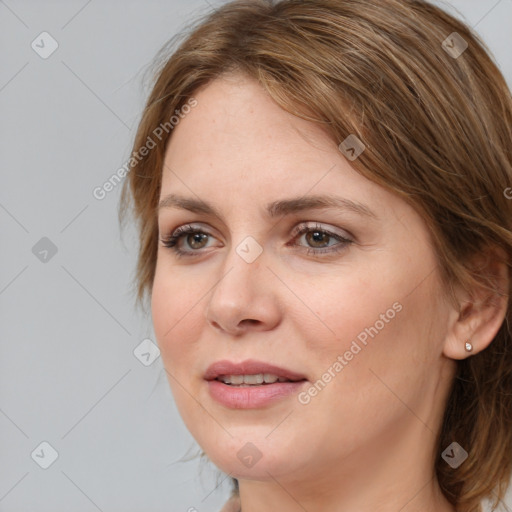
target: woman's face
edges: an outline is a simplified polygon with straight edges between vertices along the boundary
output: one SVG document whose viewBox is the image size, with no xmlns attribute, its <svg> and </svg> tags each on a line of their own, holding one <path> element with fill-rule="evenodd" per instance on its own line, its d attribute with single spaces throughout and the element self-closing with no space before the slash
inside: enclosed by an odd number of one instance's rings
<svg viewBox="0 0 512 512">
<path fill-rule="evenodd" d="M 433 439 L 443 412 L 445 391 L 453 375 L 454 362 L 443 355 L 448 316 L 428 231 L 421 217 L 402 200 L 356 173 L 339 148 L 317 126 L 284 112 L 252 80 L 236 75 L 215 80 L 196 94 L 197 106 L 175 126 L 166 154 L 160 200 L 169 199 L 157 212 L 161 240 L 188 224 L 199 233 L 182 235 L 173 248 L 160 243 L 152 296 L 152 313 L 155 332 L 174 398 L 187 427 L 211 460 L 226 473 L 241 479 L 287 482 L 352 479 L 364 468 L 366 480 L 391 452 L 390 468 L 411 474 L 411 467 L 431 468 Z M 267 374 L 303 380 L 299 382 L 272 383 L 240 386 L 209 379 L 227 374 Z M 250 366 L 235 368 L 209 367 L 220 360 L 237 364 L 252 360 L 281 369 Z"/>
</svg>

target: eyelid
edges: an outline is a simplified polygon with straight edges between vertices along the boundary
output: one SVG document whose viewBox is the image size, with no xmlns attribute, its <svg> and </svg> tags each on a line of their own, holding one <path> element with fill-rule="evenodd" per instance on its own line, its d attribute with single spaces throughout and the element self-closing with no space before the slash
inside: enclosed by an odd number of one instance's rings
<svg viewBox="0 0 512 512">
<path fill-rule="evenodd" d="M 349 231 L 345 230 L 344 229 L 342 233 L 338 232 L 339 228 L 335 227 L 333 228 L 329 225 L 325 226 L 317 221 L 302 221 L 292 229 L 291 235 L 295 237 L 297 235 L 301 234 L 302 231 L 307 230 L 317 230 L 325 232 L 333 236 L 337 236 L 344 239 L 349 239 L 354 242 L 355 238 Z"/>
<path fill-rule="evenodd" d="M 356 242 L 351 235 L 346 236 L 321 225 L 318 221 L 303 221 L 295 226 L 290 235 L 293 242 L 298 238 L 309 232 L 319 231 L 338 241 L 336 244 L 321 248 L 309 247 L 295 243 L 286 243 L 286 246 L 307 254 L 322 258 L 328 255 L 333 256 L 345 250 L 351 245 Z M 204 254 L 203 248 L 198 250 L 183 250 L 179 248 L 178 243 L 185 237 L 190 234 L 203 234 L 209 237 L 217 238 L 206 229 L 192 224 L 185 224 L 173 229 L 169 235 L 160 237 L 163 246 L 171 250 L 176 258 L 188 257 L 193 258 Z"/>
<path fill-rule="evenodd" d="M 208 225 L 205 228 L 202 224 L 197 224 L 194 222 L 190 222 L 192 223 L 181 224 L 174 228 L 169 230 L 163 229 L 159 229 L 159 237 L 161 238 L 168 239 L 181 234 L 185 234 L 190 231 L 197 231 L 218 239 L 218 236 L 214 233 L 217 233 L 217 230 Z"/>
<path fill-rule="evenodd" d="M 332 228 L 329 226 L 325 226 L 316 221 L 300 221 L 292 230 L 290 234 L 294 238 L 301 234 L 306 230 L 315 230 L 324 231 L 334 236 L 338 236 L 345 239 L 355 240 L 355 237 L 348 231 L 344 229 L 342 234 L 333 230 L 338 230 L 341 228 Z M 210 227 L 206 228 L 200 225 L 197 225 L 194 222 L 183 224 L 171 230 L 169 235 L 161 237 L 163 238 L 170 238 L 173 236 L 178 236 L 181 234 L 186 234 L 187 230 L 195 230 L 203 232 L 209 236 L 217 238 L 217 236 L 209 231 L 209 229 L 217 230 Z"/>
</svg>

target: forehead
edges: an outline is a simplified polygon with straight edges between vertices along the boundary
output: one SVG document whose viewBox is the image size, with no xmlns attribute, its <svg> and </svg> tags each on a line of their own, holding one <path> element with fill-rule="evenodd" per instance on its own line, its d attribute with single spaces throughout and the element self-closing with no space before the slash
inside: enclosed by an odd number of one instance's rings
<svg viewBox="0 0 512 512">
<path fill-rule="evenodd" d="M 284 155 L 289 159 L 291 150 L 298 156 L 309 159 L 313 157 L 312 144 L 323 151 L 333 150 L 336 146 L 318 126 L 291 114 L 282 109 L 256 81 L 243 75 L 220 77 L 200 89 L 194 96 L 198 105 L 180 121 L 173 131 L 167 150 L 166 159 L 221 159 L 227 164 L 241 162 L 249 158 L 269 161 L 270 165 L 273 158 L 277 165 Z M 282 151 L 288 146 L 288 151 Z"/>
<path fill-rule="evenodd" d="M 378 217 L 378 207 L 390 201 L 389 193 L 357 172 L 339 150 L 337 145 L 318 125 L 288 113 L 273 101 L 266 91 L 255 81 L 242 75 L 218 78 L 193 94 L 198 103 L 174 128 L 165 154 L 160 201 L 171 195 L 178 195 L 198 212 L 208 203 L 210 212 L 224 210 L 267 210 L 272 217 L 272 211 L 292 211 L 295 205 L 283 202 L 308 196 L 336 196 L 345 200 L 345 211 L 362 213 L 365 207 Z M 191 206 L 191 200 L 197 203 Z"/>
<path fill-rule="evenodd" d="M 311 186 L 334 167 L 345 166 L 347 171 L 356 174 L 344 160 L 336 145 L 319 126 L 291 114 L 280 108 L 257 82 L 242 75 L 218 78 L 194 94 L 197 104 L 180 122 L 173 131 L 166 151 L 163 170 L 163 189 L 170 182 L 176 181 L 177 176 L 184 176 L 193 181 L 200 181 L 203 186 L 227 184 L 255 178 L 260 182 L 268 180 L 277 181 L 282 179 L 288 183 L 299 180 Z"/>
</svg>

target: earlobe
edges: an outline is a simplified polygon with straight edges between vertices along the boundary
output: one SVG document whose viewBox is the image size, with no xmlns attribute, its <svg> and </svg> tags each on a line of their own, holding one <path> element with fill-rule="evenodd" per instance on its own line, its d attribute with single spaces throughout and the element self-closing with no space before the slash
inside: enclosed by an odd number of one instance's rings
<svg viewBox="0 0 512 512">
<path fill-rule="evenodd" d="M 485 262 L 482 266 L 482 255 L 478 258 L 479 264 L 477 271 L 482 276 L 486 276 L 492 289 L 481 284 L 474 287 L 470 296 L 465 292 L 459 312 L 453 309 L 450 314 L 450 321 L 444 347 L 443 354 L 447 357 L 460 360 L 477 354 L 487 348 L 495 338 L 505 319 L 508 307 L 508 293 L 509 283 L 508 266 L 503 251 L 495 250 L 484 255 Z"/>
<path fill-rule="evenodd" d="M 466 303 L 466 306 L 459 310 L 453 309 L 450 313 L 448 331 L 445 339 L 443 353 L 446 357 L 457 360 L 462 360 L 478 352 L 478 348 L 476 348 L 473 339 L 476 327 L 475 316 L 470 311 L 473 307 L 473 303 Z M 473 315 L 472 322 L 468 317 Z"/>
</svg>

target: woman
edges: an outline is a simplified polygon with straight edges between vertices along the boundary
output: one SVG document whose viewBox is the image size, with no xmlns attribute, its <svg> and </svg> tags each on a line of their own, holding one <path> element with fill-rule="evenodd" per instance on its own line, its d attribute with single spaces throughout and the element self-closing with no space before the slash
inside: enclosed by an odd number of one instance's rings
<svg viewBox="0 0 512 512">
<path fill-rule="evenodd" d="M 234 480 L 233 496 L 223 510 L 262 511 L 481 511 L 481 501 L 491 498 L 494 509 L 504 497 L 512 466 L 512 370 L 510 294 L 512 150 L 512 103 L 506 83 L 480 40 L 465 25 L 427 2 L 407 0 L 287 0 L 272 2 L 250 0 L 230 2 L 199 22 L 171 55 L 166 47 L 134 143 L 135 164 L 124 185 L 120 215 L 132 208 L 141 235 L 137 277 L 139 303 L 150 296 L 154 329 L 174 398 L 187 427 L 212 462 Z"/>
</svg>

